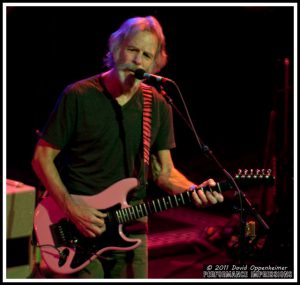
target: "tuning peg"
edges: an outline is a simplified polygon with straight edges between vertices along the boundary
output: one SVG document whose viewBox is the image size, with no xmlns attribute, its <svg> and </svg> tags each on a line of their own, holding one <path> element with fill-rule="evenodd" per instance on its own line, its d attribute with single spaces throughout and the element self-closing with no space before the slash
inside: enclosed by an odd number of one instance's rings
<svg viewBox="0 0 300 285">
<path fill-rule="evenodd" d="M 276 178 L 271 175 L 272 171 L 271 169 L 254 169 L 256 170 L 250 169 L 251 170 L 245 169 L 238 169 L 236 176 L 235 174 L 235 179 L 239 180 L 239 182 L 248 184 L 253 185 L 252 183 L 259 182 L 270 182 L 272 183 L 275 179 Z"/>
<path fill-rule="evenodd" d="M 257 177 L 257 168 L 254 172 L 254 169 L 252 169 L 250 170 L 251 176 L 252 178 L 256 179 Z"/>
<path fill-rule="evenodd" d="M 248 178 L 252 178 L 253 177 L 253 173 L 254 173 L 253 169 L 250 169 L 250 170 L 247 176 Z"/>
<path fill-rule="evenodd" d="M 241 175 L 242 171 L 242 169 L 238 169 L 236 174 L 235 177 L 237 179 L 239 179 Z"/>
</svg>

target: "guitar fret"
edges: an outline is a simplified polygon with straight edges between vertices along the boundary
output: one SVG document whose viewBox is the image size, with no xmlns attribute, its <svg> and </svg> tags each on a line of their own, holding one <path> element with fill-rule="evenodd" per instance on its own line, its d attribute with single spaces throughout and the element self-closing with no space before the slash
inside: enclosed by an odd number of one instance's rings
<svg viewBox="0 0 300 285">
<path fill-rule="evenodd" d="M 120 214 L 119 211 L 116 211 L 117 219 L 118 219 L 118 223 L 122 224 L 120 223 L 122 223 L 122 219 Z"/>
<path fill-rule="evenodd" d="M 182 193 L 186 195 L 186 200 L 184 200 L 188 203 L 192 201 L 191 196 L 191 191 L 187 191 L 184 193 Z"/>
<path fill-rule="evenodd" d="M 135 208 L 133 207 L 131 207 L 134 218 L 135 219 L 137 219 L 136 212 L 135 213 Z"/>
<path fill-rule="evenodd" d="M 158 212 L 155 204 L 155 199 L 154 201 L 153 199 L 152 204 L 154 208 L 155 212 Z"/>
<path fill-rule="evenodd" d="M 144 203 L 142 204 L 144 207 L 145 211 L 145 215 L 148 216 L 148 213 L 146 205 Z"/>
<path fill-rule="evenodd" d="M 127 209 L 128 208 L 124 208 L 124 210 L 123 208 L 124 214 L 126 218 L 126 222 L 128 222 L 130 220 L 129 217 Z"/>
<path fill-rule="evenodd" d="M 139 204 L 135 206 L 134 206 L 137 217 L 138 218 L 142 217 L 143 215 L 143 211 L 139 209 L 141 208 Z"/>
<path fill-rule="evenodd" d="M 178 199 L 177 201 L 177 196 L 176 195 L 172 196 L 174 197 L 176 204 L 177 208 L 179 206 Z"/>
<path fill-rule="evenodd" d="M 180 196 L 182 200 L 182 204 L 185 205 L 185 203 L 182 193 L 180 193 Z"/>
<path fill-rule="evenodd" d="M 222 193 L 222 192 L 221 188 L 220 183 L 217 183 L 218 192 L 221 193 Z"/>
<path fill-rule="evenodd" d="M 137 205 L 139 206 L 141 215 L 138 217 L 141 217 L 145 215 L 143 211 L 142 204 Z"/>
<path fill-rule="evenodd" d="M 172 197 L 168 196 L 169 203 L 171 208 L 173 208 L 172 201 L 171 202 L 171 198 Z"/>
<path fill-rule="evenodd" d="M 132 221 L 133 220 L 132 215 L 130 211 L 130 208 L 128 207 L 124 208 L 127 209 L 124 211 L 126 211 L 128 219 L 126 220 L 128 221 Z"/>
<path fill-rule="evenodd" d="M 124 211 L 122 210 L 120 210 L 123 221 L 123 224 L 126 220 L 126 216 L 125 218 Z"/>
<path fill-rule="evenodd" d="M 191 201 L 191 196 L 189 195 L 191 195 L 190 192 L 191 191 L 187 191 L 186 193 L 188 197 L 188 200 Z"/>
<path fill-rule="evenodd" d="M 137 214 L 138 216 L 138 211 L 136 211 L 136 207 L 138 206 L 130 206 L 131 212 L 132 212 L 133 220 L 137 219 L 138 218 Z"/>
<path fill-rule="evenodd" d="M 151 203 L 148 201 L 149 202 L 145 203 L 145 206 L 147 210 L 148 215 L 153 214 L 154 211 L 153 210 L 151 206 Z"/>
<path fill-rule="evenodd" d="M 123 210 L 126 215 L 126 221 L 130 221 L 131 219 L 130 215 L 128 213 L 128 208 L 124 208 Z"/>
<path fill-rule="evenodd" d="M 160 209 L 161 212 L 162 210 L 161 205 L 159 199 L 157 200 L 158 204 L 158 205 Z"/>
<path fill-rule="evenodd" d="M 130 221 L 134 220 L 133 215 L 131 211 L 131 207 L 128 207 L 127 209 L 130 219 Z"/>
<path fill-rule="evenodd" d="M 127 221 L 132 221 L 133 218 L 132 217 L 131 213 L 129 209 L 131 208 L 127 207 L 125 208 L 124 208 L 127 215 Z"/>
<path fill-rule="evenodd" d="M 131 221 L 134 220 L 134 214 L 132 210 L 133 210 L 132 207 L 128 207 L 128 209 L 127 207 L 130 218 Z"/>
<path fill-rule="evenodd" d="M 162 199 L 166 210 L 167 209 L 168 209 L 166 202 L 164 198 L 164 196 Z"/>
</svg>

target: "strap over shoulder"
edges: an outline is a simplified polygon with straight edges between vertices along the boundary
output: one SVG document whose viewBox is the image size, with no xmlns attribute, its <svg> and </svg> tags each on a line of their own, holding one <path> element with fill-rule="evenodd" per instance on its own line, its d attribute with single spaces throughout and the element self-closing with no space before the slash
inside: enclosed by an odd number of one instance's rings
<svg viewBox="0 0 300 285">
<path fill-rule="evenodd" d="M 144 163 L 146 167 L 148 167 L 150 163 L 150 154 L 151 134 L 152 113 L 152 103 L 153 91 L 151 87 L 141 82 L 141 86 L 143 94 L 143 103 L 144 101 L 143 108 L 143 144 L 144 154 L 143 152 L 144 158 Z"/>
</svg>

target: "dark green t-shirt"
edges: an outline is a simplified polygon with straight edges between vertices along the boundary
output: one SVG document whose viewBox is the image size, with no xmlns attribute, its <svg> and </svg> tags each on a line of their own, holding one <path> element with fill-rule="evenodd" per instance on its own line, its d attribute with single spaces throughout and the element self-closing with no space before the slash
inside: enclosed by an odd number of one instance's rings
<svg viewBox="0 0 300 285">
<path fill-rule="evenodd" d="M 142 138 L 143 97 L 141 89 L 124 105 L 120 106 L 114 98 L 104 90 L 100 82 L 100 74 L 67 86 L 61 95 L 45 127 L 42 138 L 62 150 L 58 160 L 58 166 L 62 179 L 71 194 L 93 195 L 100 192 L 119 180 L 129 177 L 135 177 L 143 180 Z M 152 118 L 151 151 L 175 148 L 172 117 L 172 109 L 154 87 L 153 91 Z M 140 190 L 135 193 L 136 198 L 144 198 L 145 190 Z"/>
</svg>

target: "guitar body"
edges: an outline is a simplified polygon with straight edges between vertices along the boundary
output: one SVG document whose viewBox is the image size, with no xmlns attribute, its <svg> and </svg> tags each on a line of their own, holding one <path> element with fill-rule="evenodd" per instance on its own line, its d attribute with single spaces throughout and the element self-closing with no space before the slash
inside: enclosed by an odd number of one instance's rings
<svg viewBox="0 0 300 285">
<path fill-rule="evenodd" d="M 73 224 L 68 221 L 66 216 L 56 203 L 51 196 L 46 196 L 38 205 L 35 211 L 34 220 L 34 228 L 36 235 L 37 243 L 40 248 L 42 257 L 48 266 L 53 272 L 61 274 L 72 274 L 84 268 L 93 260 L 99 256 L 104 252 L 110 250 L 130 250 L 134 249 L 140 245 L 141 240 L 127 238 L 122 230 L 122 224 L 106 222 L 107 229 L 101 236 L 94 238 L 87 238 L 82 235 Z M 115 183 L 101 193 L 90 196 L 72 195 L 73 198 L 87 204 L 89 206 L 105 212 L 111 210 L 111 208 L 125 208 L 130 207 L 126 201 L 127 194 L 132 190 L 137 187 L 139 183 L 137 179 L 133 178 L 127 178 Z"/>
</svg>

